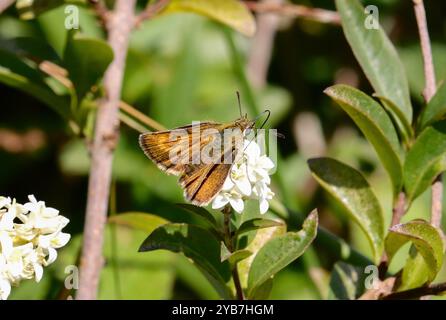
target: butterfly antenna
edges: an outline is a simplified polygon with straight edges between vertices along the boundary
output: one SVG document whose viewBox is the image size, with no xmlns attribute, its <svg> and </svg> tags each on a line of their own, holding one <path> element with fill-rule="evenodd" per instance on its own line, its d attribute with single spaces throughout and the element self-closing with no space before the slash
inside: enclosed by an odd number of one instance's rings
<svg viewBox="0 0 446 320">
<path fill-rule="evenodd" d="M 255 122 L 262 116 L 266 113 L 267 113 L 267 117 L 266 118 L 263 122 L 259 129 L 262 129 L 269 119 L 271 114 L 271 111 L 267 109 L 264 111 L 255 118 L 254 121 Z"/>
<path fill-rule="evenodd" d="M 240 93 L 241 92 L 237 91 L 236 92 L 238 103 L 239 110 L 240 116 L 241 117 L 243 117 L 242 114 L 241 102 Z"/>
</svg>

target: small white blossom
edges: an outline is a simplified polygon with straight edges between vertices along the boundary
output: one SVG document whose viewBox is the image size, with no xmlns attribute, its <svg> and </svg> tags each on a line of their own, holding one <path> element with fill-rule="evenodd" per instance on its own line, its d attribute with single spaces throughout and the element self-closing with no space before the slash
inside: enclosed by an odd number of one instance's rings
<svg viewBox="0 0 446 320">
<path fill-rule="evenodd" d="M 45 202 L 36 200 L 34 196 L 30 195 L 29 202 L 23 205 L 17 203 L 9 198 L 0 197 L 0 299 L 3 300 L 7 299 L 11 291 L 11 286 L 18 286 L 22 280 L 35 278 L 36 283 L 40 281 L 43 275 L 43 267 L 47 266 L 56 260 L 57 256 L 57 249 L 66 245 L 70 238 L 70 235 L 61 231 L 68 223 L 68 219 L 60 215 L 58 210 L 46 206 Z"/>
<path fill-rule="evenodd" d="M 223 187 L 213 200 L 212 205 L 212 209 L 220 209 L 229 204 L 237 213 L 242 213 L 244 209 L 244 200 L 255 199 L 259 201 L 259 210 L 262 215 L 269 209 L 269 200 L 273 199 L 274 194 L 269 187 L 271 181 L 270 176 L 270 172 L 274 167 L 274 163 L 267 155 L 263 154 L 259 145 L 254 141 L 245 139 L 243 153 L 241 157 L 239 157 L 237 162 L 232 165 L 230 173 L 226 179 Z"/>
</svg>

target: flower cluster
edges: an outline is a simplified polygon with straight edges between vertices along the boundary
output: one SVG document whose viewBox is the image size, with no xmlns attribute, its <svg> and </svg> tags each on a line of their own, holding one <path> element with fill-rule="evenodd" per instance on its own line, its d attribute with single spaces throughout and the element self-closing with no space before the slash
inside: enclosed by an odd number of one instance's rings
<svg viewBox="0 0 446 320">
<path fill-rule="evenodd" d="M 271 181 L 270 177 L 270 173 L 274 166 L 273 161 L 267 155 L 262 154 L 260 146 L 254 141 L 245 139 L 244 144 L 243 153 L 237 162 L 233 164 L 230 173 L 226 179 L 221 191 L 217 195 L 214 199 L 212 205 L 212 209 L 221 209 L 229 203 L 236 212 L 242 213 L 244 209 L 244 200 L 251 199 L 255 199 L 259 201 L 260 214 L 264 214 L 269 209 L 269 200 L 273 199 L 274 194 L 269 186 Z"/>
<path fill-rule="evenodd" d="M 46 207 L 44 202 L 36 200 L 34 196 L 30 195 L 29 202 L 23 205 L 18 203 L 8 197 L 0 197 L 0 300 L 6 300 L 10 294 L 11 286 L 18 286 L 21 280 L 34 278 L 36 282 L 39 282 L 43 274 L 43 267 L 47 266 L 55 261 L 57 257 L 57 253 L 56 249 L 65 245 L 70 240 L 70 235 L 61 231 L 70 221 L 63 216 L 59 215 L 59 211 L 53 208 Z"/>
</svg>

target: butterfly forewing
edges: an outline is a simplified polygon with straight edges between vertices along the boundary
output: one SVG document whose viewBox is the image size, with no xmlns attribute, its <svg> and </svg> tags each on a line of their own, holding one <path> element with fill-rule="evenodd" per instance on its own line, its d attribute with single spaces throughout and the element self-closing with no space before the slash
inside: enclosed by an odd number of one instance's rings
<svg viewBox="0 0 446 320">
<path fill-rule="evenodd" d="M 237 121 L 225 124 L 221 124 L 209 122 L 204 122 L 161 132 L 145 133 L 140 136 L 140 145 L 145 153 L 159 168 L 168 173 L 180 176 L 179 182 L 184 191 L 184 195 L 186 199 L 196 205 L 203 206 L 209 203 L 221 189 L 230 171 L 232 165 L 243 145 L 243 132 L 251 123 L 243 118 Z M 229 138 L 223 136 L 227 129 L 236 129 Z"/>
</svg>

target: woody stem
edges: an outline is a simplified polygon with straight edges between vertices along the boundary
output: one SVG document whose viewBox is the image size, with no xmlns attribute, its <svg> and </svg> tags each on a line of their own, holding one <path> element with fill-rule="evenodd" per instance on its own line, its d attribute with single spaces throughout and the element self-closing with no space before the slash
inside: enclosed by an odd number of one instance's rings
<svg viewBox="0 0 446 320">
<path fill-rule="evenodd" d="M 231 235 L 230 219 L 232 211 L 229 205 L 223 208 L 222 212 L 224 216 L 224 222 L 223 226 L 224 238 L 225 244 L 227 248 L 231 253 L 234 251 L 233 240 L 232 233 Z M 232 270 L 232 275 L 236 291 L 237 297 L 240 300 L 245 300 L 243 290 L 241 284 L 240 279 L 238 271 L 236 263 Z"/>
</svg>

